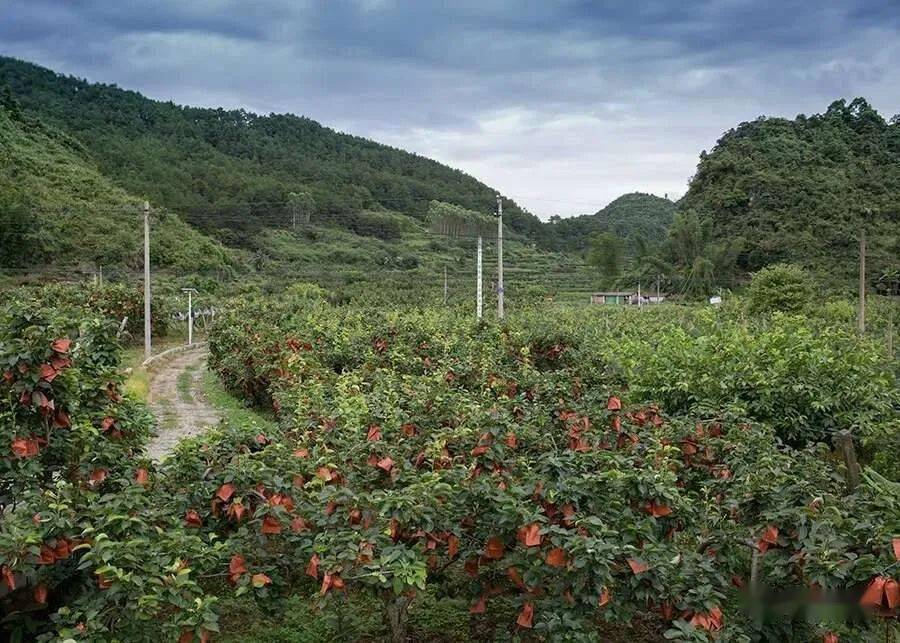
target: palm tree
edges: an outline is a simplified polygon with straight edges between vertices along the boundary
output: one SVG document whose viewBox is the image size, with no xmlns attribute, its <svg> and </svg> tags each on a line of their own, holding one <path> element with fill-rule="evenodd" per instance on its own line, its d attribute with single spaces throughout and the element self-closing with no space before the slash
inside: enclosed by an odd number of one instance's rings
<svg viewBox="0 0 900 643">
<path fill-rule="evenodd" d="M 660 272 L 669 275 L 672 283 L 681 293 L 690 296 L 705 296 L 718 286 L 731 283 L 734 277 L 737 260 L 744 245 L 744 238 L 736 238 L 715 242 L 711 220 L 703 219 L 691 211 L 677 214 L 658 258 L 650 263 Z"/>
</svg>

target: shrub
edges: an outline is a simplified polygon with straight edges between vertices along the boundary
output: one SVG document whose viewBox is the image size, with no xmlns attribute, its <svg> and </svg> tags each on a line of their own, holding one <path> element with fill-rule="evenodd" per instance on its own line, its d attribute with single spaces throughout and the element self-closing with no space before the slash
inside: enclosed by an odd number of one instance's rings
<svg viewBox="0 0 900 643">
<path fill-rule="evenodd" d="M 205 566 L 219 550 L 187 532 L 152 492 L 156 472 L 140 455 L 152 421 L 147 410 L 123 394 L 114 321 L 47 309 L 42 303 L 13 301 L 0 314 L 0 515 L 0 632 L 19 640 L 55 635 L 62 639 L 121 640 L 151 640 L 178 636 L 185 630 L 216 630 L 214 599 L 203 594 L 189 565 Z"/>
<path fill-rule="evenodd" d="M 500 637 L 595 640 L 608 629 L 633 623 L 676 640 L 810 640 L 836 627 L 828 615 L 805 621 L 787 607 L 756 621 L 742 609 L 742 588 L 752 581 L 774 592 L 850 596 L 874 615 L 892 616 L 897 608 L 900 486 L 867 468 L 851 494 L 818 438 L 785 445 L 777 435 L 815 435 L 805 412 L 868 431 L 896 426 L 895 387 L 868 343 L 836 330 L 806 328 L 801 318 L 776 316 L 753 328 L 714 311 L 524 313 L 502 325 L 483 324 L 451 311 L 334 308 L 300 290 L 295 297 L 239 301 L 218 316 L 210 338 L 211 364 L 231 389 L 276 413 L 278 424 L 229 424 L 182 443 L 158 471 L 140 457 L 148 421 L 145 410 L 118 393 L 117 352 L 108 321 L 70 319 L 27 304 L 10 307 L 0 331 L 0 439 L 11 445 L 0 459 L 9 500 L 0 529 L 0 605 L 5 633 L 22 638 L 201 640 L 219 628 L 216 593 L 233 595 L 222 608 L 227 623 L 252 601 L 281 628 L 269 633 L 276 641 L 319 638 Z M 856 394 L 866 373 L 879 376 L 871 399 Z M 862 639 L 874 630 L 865 620 L 840 630 Z"/>
<path fill-rule="evenodd" d="M 814 285 L 811 277 L 802 267 L 791 264 L 774 264 L 764 268 L 753 275 L 748 291 L 749 312 L 756 314 L 776 311 L 787 312 L 803 312 L 811 302 L 814 292 Z"/>
<path fill-rule="evenodd" d="M 668 637 L 696 640 L 746 640 L 753 629 L 740 609 L 740 585 L 748 583 L 753 549 L 763 555 L 759 582 L 785 591 L 815 584 L 827 592 L 856 591 L 894 579 L 897 486 L 868 470 L 855 494 L 847 494 L 820 444 L 795 449 L 780 444 L 771 425 L 792 402 L 789 395 L 770 395 L 755 378 L 749 379 L 746 403 L 733 405 L 711 383 L 731 379 L 736 388 L 746 365 L 773 350 L 774 362 L 798 351 L 800 364 L 818 360 L 816 352 L 844 337 L 789 330 L 796 319 L 776 318 L 765 337 L 741 354 L 749 333 L 740 325 L 702 314 L 679 320 L 699 337 L 721 333 L 730 342 L 715 372 L 704 371 L 702 360 L 712 351 L 684 334 L 672 333 L 671 344 L 641 381 L 641 360 L 654 355 L 653 345 L 636 336 L 654 325 L 673 332 L 672 320 L 634 316 L 608 332 L 584 314 L 521 318 L 502 327 L 477 325 L 467 318 L 426 311 L 343 310 L 323 307 L 290 312 L 271 310 L 254 315 L 255 325 L 221 326 L 213 335 L 214 365 L 226 379 L 250 365 L 280 421 L 278 431 L 226 430 L 185 445 L 166 476 L 179 513 L 196 511 L 201 525 L 246 561 L 247 572 L 234 579 L 239 592 L 248 590 L 253 570 L 266 570 L 274 593 L 306 592 L 315 581 L 323 601 L 342 601 L 343 591 L 366 593 L 380 602 L 393 639 L 402 641 L 433 588 L 494 620 L 514 609 L 509 632 L 533 629 L 538 636 L 592 638 L 600 621 L 623 623 L 649 613 L 669 627 Z M 677 383 L 693 368 L 700 393 L 694 401 L 689 387 L 674 416 L 638 400 L 660 389 L 664 367 L 679 351 L 692 356 L 673 370 Z M 772 376 L 776 388 L 798 380 L 795 369 L 778 367 Z M 835 399 L 857 387 L 856 380 L 830 379 Z M 617 389 L 639 380 L 627 393 L 634 405 L 625 406 Z M 815 627 L 796 628 L 797 636 L 812 637 Z M 764 626 L 774 631 L 789 621 L 775 621 Z M 849 406 L 841 421 L 855 422 Z M 746 414 L 766 417 L 762 422 L 747 421 Z M 802 378 L 823 378 L 814 368 Z"/>
</svg>

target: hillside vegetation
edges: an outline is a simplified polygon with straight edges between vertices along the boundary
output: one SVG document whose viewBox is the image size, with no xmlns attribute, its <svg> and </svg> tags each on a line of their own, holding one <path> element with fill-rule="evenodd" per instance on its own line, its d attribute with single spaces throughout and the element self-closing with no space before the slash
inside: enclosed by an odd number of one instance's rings
<svg viewBox="0 0 900 643">
<path fill-rule="evenodd" d="M 467 175 L 427 159 L 325 128 L 306 118 L 180 107 L 151 100 L 133 92 L 65 77 L 31 64 L 0 57 L 0 84 L 8 87 L 0 130 L 5 139 L 3 211 L 16 224 L 0 243 L 23 248 L 2 267 L 32 274 L 52 265 L 69 275 L 95 271 L 98 265 L 133 270 L 142 266 L 139 198 L 149 198 L 154 208 L 151 236 L 153 266 L 179 279 L 192 274 L 210 277 L 194 284 L 206 292 L 260 287 L 274 293 L 300 280 L 327 287 L 338 300 L 379 295 L 395 299 L 441 297 L 446 269 L 449 299 L 469 298 L 474 287 L 474 238 L 449 239 L 429 231 L 426 211 L 433 200 L 464 205 L 488 214 L 496 207 L 495 191 Z M 591 272 L 577 254 L 562 255 L 534 245 L 544 225 L 506 200 L 504 213 L 509 237 L 506 250 L 509 295 L 569 293 L 581 299 L 592 289 Z M 485 268 L 485 291 L 489 299 L 492 292 L 490 269 Z M 493 262 L 490 235 L 485 242 L 485 262 Z"/>
<path fill-rule="evenodd" d="M 153 232 L 153 264 L 177 273 L 215 275 L 207 288 L 234 282 L 221 276 L 241 274 L 242 287 L 257 282 L 276 290 L 300 279 L 357 293 L 372 293 L 371 283 L 392 291 L 440 291 L 445 267 L 459 284 L 472 285 L 472 239 L 446 240 L 428 229 L 428 206 L 434 200 L 486 214 L 495 210 L 495 190 L 466 174 L 420 156 L 335 131 L 304 117 L 187 107 L 151 100 L 136 92 L 68 77 L 29 63 L 0 56 L 0 84 L 9 90 L 0 118 L 3 149 L 0 170 L 1 268 L 36 271 L 50 265 L 118 265 L 129 271 L 140 265 L 139 199 L 149 198 L 157 211 Z M 811 270 L 818 279 L 845 290 L 856 275 L 858 236 L 864 222 L 869 237 L 869 280 L 881 290 L 896 289 L 900 236 L 900 120 L 886 121 L 862 99 L 834 102 L 824 114 L 790 120 L 764 117 L 725 133 L 711 152 L 703 153 L 687 194 L 678 204 L 646 193 L 625 194 L 595 214 L 542 222 L 506 199 L 510 286 L 547 294 L 565 291 L 579 299 L 601 285 L 628 287 L 659 280 L 666 292 L 702 298 L 721 287 L 742 286 L 750 273 L 773 263 L 797 263 Z M 609 247 L 623 254 L 604 269 L 586 267 L 584 258 L 609 257 Z"/>
<path fill-rule="evenodd" d="M 56 266 L 93 270 L 100 265 L 134 268 L 142 266 L 142 224 L 140 214 L 140 201 L 102 175 L 87 157 L 84 148 L 74 139 L 20 112 L 13 103 L 6 101 L 0 109 L 0 265 L 4 270 L 37 272 Z M 172 215 L 157 211 L 154 218 L 151 262 L 156 266 L 190 272 L 226 267 L 231 260 L 229 251 Z"/>
<path fill-rule="evenodd" d="M 794 120 L 763 117 L 726 132 L 711 152 L 702 154 L 697 170 L 680 205 L 681 211 L 694 212 L 711 223 L 713 236 L 719 243 L 742 237 L 744 245 L 736 266 L 739 271 L 754 271 L 776 262 L 800 263 L 845 284 L 855 277 L 859 231 L 865 226 L 869 241 L 869 264 L 873 280 L 890 269 L 896 270 L 900 247 L 900 120 L 885 121 L 865 100 L 858 98 L 848 104 L 843 100 L 832 103 L 825 113 L 808 117 L 801 115 Z"/>
<path fill-rule="evenodd" d="M 275 293 L 300 280 L 326 287 L 340 300 L 356 297 L 417 300 L 442 297 L 444 270 L 447 274 L 449 300 L 470 299 L 474 289 L 474 239 L 452 239 L 429 233 L 426 223 L 399 213 L 362 211 L 339 220 L 314 218 L 296 228 L 286 227 L 282 219 L 276 225 L 248 227 L 237 216 L 226 221 L 235 228 L 230 235 L 215 229 L 221 239 L 241 249 L 229 249 L 165 209 L 154 208 L 151 226 L 151 260 L 156 280 L 166 274 L 169 283 L 163 287 L 177 293 L 186 278 L 206 293 L 223 292 L 237 288 L 262 288 Z M 108 275 L 135 278 L 134 271 L 143 269 L 141 202 L 99 172 L 81 143 L 17 109 L 14 102 L 0 107 L 0 140 L 4 152 L 0 160 L 0 269 L 6 277 L 32 277 L 49 273 L 56 277 L 71 278 L 94 273 L 103 265 Z M 543 251 L 513 237 L 506 246 L 510 296 L 554 294 L 559 290 L 584 297 L 591 288 L 590 272 L 578 257 Z M 491 268 L 485 268 L 485 292 L 491 298 Z M 493 245 L 485 244 L 485 262 L 494 261 Z"/>
<path fill-rule="evenodd" d="M 0 86 L 8 85 L 24 110 L 76 137 L 90 151 L 103 173 L 134 194 L 146 195 L 155 203 L 190 214 L 215 212 L 215 206 L 229 206 L 236 203 L 284 203 L 291 192 L 311 196 L 311 208 L 318 213 L 350 213 L 365 209 L 384 208 L 423 218 L 430 200 L 446 201 L 486 212 L 495 209 L 495 191 L 469 175 L 426 158 L 365 139 L 336 132 L 312 120 L 288 114 L 257 115 L 246 111 L 187 107 L 151 100 L 136 92 L 65 76 L 39 66 L 0 56 Z M 542 227 L 538 217 L 522 212 L 515 204 L 506 204 L 507 221 L 513 230 L 535 233 Z"/>
<path fill-rule="evenodd" d="M 563 219 L 553 218 L 544 233 L 546 245 L 561 250 L 586 250 L 589 246 L 591 237 L 600 233 L 610 233 L 621 239 L 628 241 L 628 245 L 632 246 L 640 240 L 652 244 L 661 242 L 673 220 L 677 206 L 674 202 L 649 194 L 634 192 L 617 198 L 595 214 L 577 216 Z"/>
</svg>

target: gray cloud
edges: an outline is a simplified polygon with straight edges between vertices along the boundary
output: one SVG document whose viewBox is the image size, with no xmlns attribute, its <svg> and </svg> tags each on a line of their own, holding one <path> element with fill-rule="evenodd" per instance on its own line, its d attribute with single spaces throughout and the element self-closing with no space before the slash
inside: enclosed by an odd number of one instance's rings
<svg viewBox="0 0 900 643">
<path fill-rule="evenodd" d="M 762 114 L 791 116 L 823 110 L 835 98 L 864 95 L 887 115 L 900 111 L 899 18 L 894 0 L 852 0 L 812 5 L 805 1 L 698 0 L 675 3 L 663 0 L 593 2 L 589 0 L 522 2 L 511 0 L 459 0 L 452 3 L 421 0 L 280 0 L 257 3 L 168 0 L 129 2 L 12 0 L 0 25 L 0 51 L 96 81 L 109 82 L 180 103 L 300 113 L 337 128 L 425 154 L 474 174 L 543 216 L 592 211 L 626 190 L 683 193 L 700 151 L 711 147 L 724 130 Z"/>
</svg>

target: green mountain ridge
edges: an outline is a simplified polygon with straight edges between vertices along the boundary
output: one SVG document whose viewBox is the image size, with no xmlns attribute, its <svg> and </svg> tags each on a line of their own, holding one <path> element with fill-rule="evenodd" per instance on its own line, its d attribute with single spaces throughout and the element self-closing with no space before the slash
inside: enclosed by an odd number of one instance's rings
<svg viewBox="0 0 900 643">
<path fill-rule="evenodd" d="M 858 98 L 848 103 L 842 99 L 831 104 L 825 113 L 788 119 L 763 117 L 726 132 L 709 153 L 704 152 L 688 190 L 679 205 L 680 212 L 693 212 L 711 223 L 714 237 L 720 241 L 743 238 L 743 249 L 738 258 L 737 268 L 749 273 L 776 262 L 800 263 L 837 283 L 850 284 L 857 274 L 859 233 L 865 228 L 868 238 L 868 266 L 871 280 L 898 268 L 900 253 L 900 117 L 885 121 L 864 99 Z"/>
<path fill-rule="evenodd" d="M 55 266 L 92 271 L 103 265 L 134 269 L 143 265 L 141 201 L 113 184 L 93 165 L 79 142 L 34 118 L 25 115 L 6 100 L 0 107 L 0 267 L 8 271 L 37 272 Z M 154 213 L 151 262 L 155 266 L 186 272 L 222 269 L 234 264 L 233 253 L 200 233 L 176 216 L 159 211 Z"/>
<path fill-rule="evenodd" d="M 132 270 L 142 265 L 138 203 L 147 197 L 154 206 L 152 261 L 155 267 L 181 274 L 250 274 L 271 284 L 303 279 L 340 287 L 377 281 L 386 269 L 396 284 L 415 289 L 418 279 L 431 280 L 449 264 L 462 280 L 469 280 L 467 240 L 436 239 L 428 229 L 427 212 L 435 200 L 489 215 L 496 208 L 495 190 L 465 173 L 424 157 L 330 129 L 307 118 L 286 114 L 257 115 L 245 111 L 187 107 L 149 99 L 139 93 L 66 76 L 26 62 L 0 56 L 0 87 L 9 91 L 0 108 L 0 268 L 39 271 L 50 265 L 119 265 Z M 900 119 L 885 120 L 862 99 L 834 102 L 824 114 L 792 119 L 762 117 L 725 133 L 711 152 L 703 152 L 687 193 L 677 204 L 647 193 L 621 195 L 597 213 L 544 222 L 507 200 L 504 211 L 511 256 L 519 256 L 521 282 L 545 288 L 557 263 L 581 296 L 596 284 L 584 261 L 597 237 L 609 233 L 621 240 L 627 268 L 622 285 L 662 274 L 670 290 L 699 296 L 716 287 L 744 284 L 748 274 L 775 262 L 794 262 L 809 268 L 843 289 L 856 277 L 857 237 L 864 226 L 868 234 L 871 282 L 897 272 L 900 240 Z"/>
<path fill-rule="evenodd" d="M 300 281 L 322 285 L 337 301 L 359 297 L 417 301 L 424 296 L 440 299 L 446 274 L 450 301 L 470 301 L 474 293 L 474 239 L 455 239 L 433 234 L 422 220 L 394 212 L 361 210 L 337 223 L 317 216 L 295 228 L 263 218 L 265 225 L 233 230 L 234 238 L 220 235 L 241 248 L 229 248 L 210 238 L 166 208 L 153 207 L 151 222 L 151 262 L 154 282 L 170 293 L 185 285 L 197 285 L 206 294 L 261 290 L 277 293 Z M 142 243 L 143 238 L 142 199 L 124 190 L 102 174 L 85 146 L 71 136 L 23 112 L 13 99 L 0 100 L 0 283 L 51 279 L 77 279 L 96 272 L 102 266 L 110 277 L 137 283 L 143 266 Z M 592 287 L 591 272 L 579 257 L 541 250 L 521 234 L 512 234 L 506 246 L 508 296 L 562 295 L 584 299 Z M 485 304 L 490 307 L 492 269 L 485 265 Z M 490 237 L 485 242 L 485 262 L 494 261 L 494 248 Z M 229 225 L 239 226 L 238 219 L 228 219 Z"/>
<path fill-rule="evenodd" d="M 588 248 L 591 237 L 599 233 L 609 233 L 627 241 L 630 246 L 640 239 L 650 244 L 657 244 L 665 238 L 666 232 L 673 220 L 677 207 L 675 203 L 667 199 L 645 193 L 635 192 L 622 195 L 594 214 L 576 216 L 563 219 L 552 219 L 545 234 L 550 238 L 544 244 L 558 250 L 575 250 L 582 251 Z"/>
<path fill-rule="evenodd" d="M 138 93 L 59 74 L 45 68 L 7 57 L 0 57 L 0 86 L 9 87 L 23 110 L 75 137 L 89 150 L 103 173 L 130 193 L 149 197 L 154 204 L 178 210 L 190 220 L 196 214 L 207 221 L 218 209 L 229 214 L 235 204 L 284 204 L 291 192 L 309 195 L 314 213 L 331 216 L 381 208 L 423 218 L 431 200 L 440 200 L 483 212 L 494 211 L 496 191 L 469 175 L 429 159 L 356 136 L 339 133 L 312 120 L 288 114 L 257 115 L 246 111 L 187 107 L 149 99 Z M 537 237 L 542 225 L 539 219 L 508 201 L 504 209 L 510 229 Z M 264 207 L 253 214 L 268 214 Z"/>
</svg>

